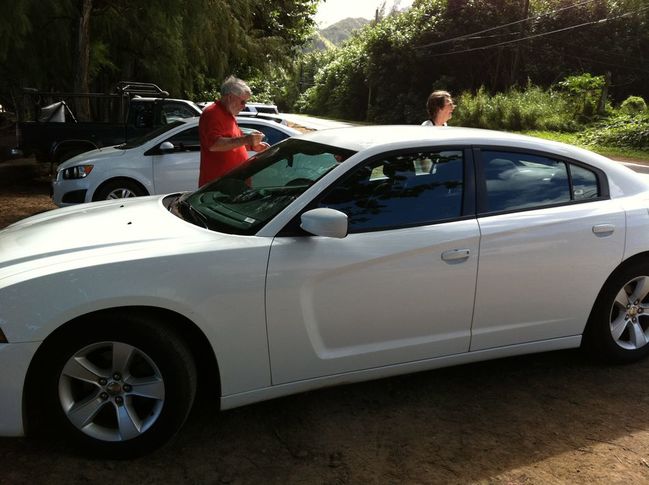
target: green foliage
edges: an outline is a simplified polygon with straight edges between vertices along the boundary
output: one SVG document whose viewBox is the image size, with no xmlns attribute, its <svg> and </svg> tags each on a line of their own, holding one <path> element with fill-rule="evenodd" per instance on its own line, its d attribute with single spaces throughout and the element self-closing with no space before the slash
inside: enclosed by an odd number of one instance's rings
<svg viewBox="0 0 649 485">
<path fill-rule="evenodd" d="M 308 88 L 296 102 L 296 110 L 313 114 L 325 114 L 332 117 L 341 119 L 360 120 L 364 119 L 367 107 L 368 91 L 365 80 L 367 65 L 366 47 L 363 40 L 359 37 L 353 37 L 346 45 L 344 49 L 337 49 L 322 53 L 314 54 L 311 59 L 317 61 L 327 60 L 327 64 L 316 72 L 313 78 L 314 86 Z"/>
<path fill-rule="evenodd" d="M 34 87 L 44 91 L 73 91 L 75 74 L 79 69 L 79 22 L 84 4 L 91 6 L 89 28 L 90 61 L 88 67 L 90 91 L 107 92 L 120 80 L 154 82 L 178 97 L 216 90 L 226 76 L 233 73 L 245 79 L 271 73 L 277 67 L 291 69 L 294 57 L 311 36 L 315 25 L 312 18 L 319 0 L 270 0 L 263 2 L 256 0 L 151 0 L 147 2 L 134 2 L 127 0 L 58 0 L 54 2 L 31 0 L 13 0 L 0 5 L 0 40 L 0 101 L 7 105 L 8 93 L 24 87 Z"/>
<path fill-rule="evenodd" d="M 580 75 L 569 76 L 562 81 L 558 83 L 558 86 L 564 89 L 572 95 L 579 97 L 588 94 L 599 93 L 603 87 L 605 83 L 603 76 L 594 76 L 588 72 Z"/>
<path fill-rule="evenodd" d="M 538 86 L 528 85 L 526 90 L 513 89 L 505 93 L 489 94 L 484 87 L 480 88 L 476 94 L 465 92 L 457 100 L 458 105 L 450 124 L 457 125 L 493 129 L 517 131 L 526 130 L 544 130 L 573 131 L 578 127 L 572 120 L 569 105 L 564 97 L 553 91 L 545 91 Z"/>
<path fill-rule="evenodd" d="M 336 67 L 320 64 L 321 75 L 312 77 L 314 84 L 299 100 L 300 109 L 322 115 L 339 116 L 345 103 L 357 106 L 354 110 L 346 109 L 348 118 L 383 123 L 421 122 L 426 117 L 425 100 L 433 88 L 443 88 L 454 94 L 477 91 L 482 85 L 489 93 L 508 93 L 513 88 L 525 86 L 529 78 L 535 86 L 564 93 L 569 115 L 563 114 L 548 123 L 560 126 L 566 122 L 566 117 L 587 123 L 600 116 L 606 70 L 613 69 L 610 97 L 618 101 L 631 94 L 649 95 L 649 75 L 639 69 L 638 62 L 649 47 L 649 11 L 645 8 L 646 0 L 599 0 L 591 2 L 567 2 L 563 0 L 530 0 L 528 16 L 534 21 L 516 23 L 524 14 L 521 0 L 417 0 L 406 13 L 390 16 L 359 31 L 351 40 L 340 46 L 330 61 Z M 509 125 L 527 125 L 528 105 L 508 109 Z M 347 93 L 348 100 L 341 99 L 338 92 Z M 561 78 L 566 78 L 559 87 L 555 83 Z M 337 73 L 337 82 L 332 82 L 333 72 Z M 357 51 L 360 44 L 365 52 Z"/>
<path fill-rule="evenodd" d="M 155 82 L 175 96 L 212 99 L 223 79 L 231 73 L 252 82 L 257 100 L 274 101 L 285 109 L 296 108 L 313 114 L 381 123 L 419 123 L 426 118 L 425 101 L 432 89 L 445 89 L 453 93 L 478 93 L 481 87 L 492 96 L 465 97 L 467 106 L 460 105 L 452 122 L 457 125 L 465 119 L 476 125 L 520 127 L 537 126 L 572 128 L 573 119 L 585 123 L 597 118 L 606 70 L 612 69 L 611 98 L 616 104 L 630 95 L 649 96 L 649 76 L 639 63 L 649 48 L 649 11 L 644 0 L 598 0 L 590 2 L 568 2 L 564 0 L 529 0 L 529 22 L 515 24 L 524 14 L 521 0 L 416 0 L 406 13 L 383 16 L 359 30 L 338 48 L 326 53 L 311 53 L 300 59 L 299 53 L 311 37 L 318 0 L 152 0 L 143 3 L 126 0 L 14 0 L 0 3 L 0 104 L 11 105 L 9 92 L 23 86 L 55 91 L 72 91 L 78 66 L 78 33 L 81 5 L 91 3 L 89 79 L 91 91 L 109 91 L 119 79 Z M 541 90 L 556 87 L 548 92 L 551 99 L 540 99 L 540 93 L 522 94 L 528 79 Z M 569 75 L 559 86 L 554 83 Z"/>
<path fill-rule="evenodd" d="M 630 96 L 623 101 L 620 107 L 620 112 L 624 114 L 634 115 L 643 113 L 647 111 L 647 106 L 645 101 L 642 97 L 638 96 Z"/>
<path fill-rule="evenodd" d="M 580 121 L 587 122 L 593 119 L 597 113 L 597 109 L 603 95 L 603 91 L 605 84 L 605 80 L 604 76 L 594 76 L 588 72 L 583 74 L 566 77 L 565 79 L 557 84 L 557 87 L 565 92 L 572 105 L 574 114 Z"/>
<path fill-rule="evenodd" d="M 649 114 L 642 114 L 633 116 L 622 114 L 596 124 L 580 134 L 580 139 L 584 144 L 593 146 L 606 145 L 649 151 Z"/>
<path fill-rule="evenodd" d="M 12 48 L 22 48 L 23 39 L 32 31 L 32 26 L 29 20 L 29 12 L 32 7 L 31 1 L 13 2 L 5 1 L 7 2 L 0 2 L 0 64 L 4 63 L 9 56 Z M 14 45 L 17 41 L 19 45 Z"/>
<path fill-rule="evenodd" d="M 417 52 L 413 50 L 413 41 L 424 32 L 430 32 L 440 21 L 439 12 L 444 9 L 445 0 L 428 0 L 424 6 L 414 6 L 404 14 L 390 15 L 380 22 L 371 24 L 360 30 L 339 48 L 318 58 L 320 62 L 312 78 L 312 86 L 305 90 L 296 103 L 296 109 L 304 112 L 358 121 L 368 120 L 379 123 L 398 122 L 421 122 L 425 117 L 425 101 L 421 93 L 429 89 L 425 79 L 403 77 L 405 73 L 415 72 L 420 64 Z M 312 58 L 307 58 L 304 65 L 312 66 Z"/>
</svg>

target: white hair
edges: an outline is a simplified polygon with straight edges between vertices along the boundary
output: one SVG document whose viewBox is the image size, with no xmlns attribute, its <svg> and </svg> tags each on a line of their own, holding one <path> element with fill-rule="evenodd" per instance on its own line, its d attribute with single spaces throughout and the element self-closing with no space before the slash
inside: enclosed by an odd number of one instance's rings
<svg viewBox="0 0 649 485">
<path fill-rule="evenodd" d="M 221 86 L 220 92 L 222 96 L 229 94 L 233 94 L 237 96 L 251 96 L 252 93 L 250 87 L 242 80 L 232 75 L 225 80 Z"/>
</svg>

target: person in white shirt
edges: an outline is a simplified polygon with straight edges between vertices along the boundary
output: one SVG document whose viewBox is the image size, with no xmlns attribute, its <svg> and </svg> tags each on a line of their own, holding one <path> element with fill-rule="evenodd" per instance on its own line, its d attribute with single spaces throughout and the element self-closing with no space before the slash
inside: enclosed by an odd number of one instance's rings
<svg viewBox="0 0 649 485">
<path fill-rule="evenodd" d="M 421 124 L 424 126 L 446 126 L 448 121 L 452 116 L 455 106 L 450 93 L 442 90 L 436 90 L 429 95 L 426 106 L 429 118 Z"/>
</svg>

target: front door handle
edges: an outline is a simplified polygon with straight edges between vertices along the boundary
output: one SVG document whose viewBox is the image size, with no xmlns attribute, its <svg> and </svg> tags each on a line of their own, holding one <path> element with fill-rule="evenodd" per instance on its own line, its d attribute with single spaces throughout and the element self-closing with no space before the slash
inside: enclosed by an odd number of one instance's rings
<svg viewBox="0 0 649 485">
<path fill-rule="evenodd" d="M 441 256 L 442 260 L 447 261 L 459 261 L 468 259 L 470 255 L 470 249 L 454 249 L 452 250 L 444 251 Z"/>
<path fill-rule="evenodd" d="M 592 230 L 594 234 L 600 236 L 604 236 L 609 235 L 613 233 L 615 229 L 615 225 L 611 224 L 599 224 L 594 226 L 593 226 Z"/>
</svg>

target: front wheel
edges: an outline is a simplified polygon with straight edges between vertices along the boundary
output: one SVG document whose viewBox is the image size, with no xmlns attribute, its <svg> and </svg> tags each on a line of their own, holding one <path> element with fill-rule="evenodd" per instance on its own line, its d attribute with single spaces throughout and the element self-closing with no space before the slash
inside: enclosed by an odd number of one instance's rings
<svg viewBox="0 0 649 485">
<path fill-rule="evenodd" d="M 51 424 L 84 450 L 103 456 L 117 458 L 129 458 L 139 456 L 156 448 L 168 441 L 183 425 L 191 409 L 196 391 L 196 368 L 191 354 L 184 343 L 160 322 L 150 321 L 144 316 L 121 315 L 111 318 L 100 316 L 88 322 L 86 328 L 79 328 L 50 346 L 42 360 L 41 384 L 43 392 L 42 401 Z"/>
<path fill-rule="evenodd" d="M 649 355 L 649 263 L 640 263 L 626 267 L 612 275 L 601 292 L 591 314 L 584 338 L 584 344 L 595 355 L 610 361 L 621 363 L 630 363 Z"/>
<path fill-rule="evenodd" d="M 93 201 L 127 198 L 142 196 L 147 195 L 147 193 L 140 185 L 133 181 L 128 179 L 117 179 L 106 182 L 98 188 L 93 196 Z"/>
</svg>

